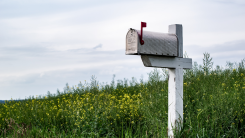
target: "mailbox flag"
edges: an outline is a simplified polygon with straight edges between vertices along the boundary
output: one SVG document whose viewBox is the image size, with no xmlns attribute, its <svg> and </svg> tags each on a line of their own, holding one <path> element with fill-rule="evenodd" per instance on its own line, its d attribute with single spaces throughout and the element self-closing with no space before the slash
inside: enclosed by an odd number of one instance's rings
<svg viewBox="0 0 245 138">
<path fill-rule="evenodd" d="M 141 22 L 141 26 L 144 27 L 146 27 L 146 22 Z"/>
<path fill-rule="evenodd" d="M 141 45 L 145 44 L 144 43 L 143 38 L 143 27 L 146 27 L 146 22 L 141 22 L 141 28 L 140 41 Z"/>
</svg>

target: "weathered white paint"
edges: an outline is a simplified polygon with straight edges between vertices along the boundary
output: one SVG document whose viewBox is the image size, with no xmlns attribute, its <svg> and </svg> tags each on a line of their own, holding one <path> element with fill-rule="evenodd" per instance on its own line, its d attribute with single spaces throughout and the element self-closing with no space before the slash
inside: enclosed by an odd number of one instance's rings
<svg viewBox="0 0 245 138">
<path fill-rule="evenodd" d="M 183 67 L 176 67 L 178 68 L 170 69 L 169 67 L 169 72 L 168 91 L 168 135 L 169 137 L 173 137 L 173 134 L 174 130 L 180 131 L 182 123 L 183 123 Z M 182 58 L 183 60 L 183 36 L 182 25 L 175 24 L 173 25 L 169 25 L 169 33 L 177 35 L 178 39 L 178 57 Z"/>
<path fill-rule="evenodd" d="M 144 66 L 148 67 L 152 67 L 167 68 L 178 68 L 191 69 L 192 67 L 192 60 L 191 58 L 187 58 L 171 57 L 156 56 L 146 55 L 141 55 L 141 58 L 143 62 Z"/>
<path fill-rule="evenodd" d="M 179 131 L 182 123 L 183 117 L 183 69 L 181 68 L 177 68 L 173 69 L 169 69 L 169 73 L 168 88 L 168 135 L 169 137 L 173 137 L 173 129 L 177 129 Z"/>
<path fill-rule="evenodd" d="M 183 57 L 183 29 L 181 24 L 172 24 L 174 25 L 169 25 L 169 32 L 168 30 L 169 34 L 173 34 L 177 35 L 178 41 L 178 57 Z"/>
</svg>

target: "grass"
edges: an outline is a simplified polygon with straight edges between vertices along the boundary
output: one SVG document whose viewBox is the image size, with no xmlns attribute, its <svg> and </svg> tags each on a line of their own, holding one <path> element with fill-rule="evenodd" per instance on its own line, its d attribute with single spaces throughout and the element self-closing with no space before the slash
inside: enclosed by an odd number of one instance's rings
<svg viewBox="0 0 245 138">
<path fill-rule="evenodd" d="M 100 85 L 92 75 L 91 84 L 85 83 L 81 83 L 76 86 L 71 87 L 67 84 L 66 88 L 63 92 L 57 91 L 57 95 L 48 93 L 46 97 L 31 97 L 23 101 L 8 101 L 0 105 L 0 137 L 128 137 L 167 137 L 168 107 L 168 91 L 167 70 L 160 71 L 156 69 L 149 73 L 149 78 L 147 82 L 139 81 L 133 78 L 130 81 L 126 80 L 113 81 L 108 85 Z M 212 68 L 212 60 L 207 52 L 205 53 L 203 66 L 194 63 L 192 70 L 186 70 L 184 73 L 184 122 L 181 131 L 175 132 L 175 137 L 245 137 L 245 75 L 245 70 L 244 61 L 238 64 L 234 64 L 228 63 L 226 70 L 220 67 Z"/>
</svg>

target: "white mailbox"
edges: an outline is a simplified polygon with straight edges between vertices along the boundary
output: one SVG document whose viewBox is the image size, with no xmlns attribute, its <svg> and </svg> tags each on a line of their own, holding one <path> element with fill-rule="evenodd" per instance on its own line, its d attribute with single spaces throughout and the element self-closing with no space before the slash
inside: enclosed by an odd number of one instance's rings
<svg viewBox="0 0 245 138">
<path fill-rule="evenodd" d="M 129 55 L 144 55 L 142 54 L 151 55 L 159 55 L 166 56 L 177 57 L 179 51 L 178 50 L 178 39 L 176 35 L 174 34 L 162 33 L 146 31 L 143 32 L 143 38 L 142 38 L 144 42 L 142 45 L 140 40 L 141 34 L 140 30 L 131 29 L 130 27 L 130 29 L 127 33 L 126 38 L 126 54 Z"/>
</svg>

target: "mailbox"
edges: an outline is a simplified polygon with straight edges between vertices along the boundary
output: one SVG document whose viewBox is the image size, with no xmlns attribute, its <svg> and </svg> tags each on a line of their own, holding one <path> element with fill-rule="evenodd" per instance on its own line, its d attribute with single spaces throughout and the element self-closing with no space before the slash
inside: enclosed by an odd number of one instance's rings
<svg viewBox="0 0 245 138">
<path fill-rule="evenodd" d="M 177 24 L 169 25 L 169 29 L 168 33 L 161 33 L 145 31 L 143 33 L 143 27 L 147 27 L 145 22 L 141 22 L 141 30 L 129 29 L 126 35 L 126 55 L 140 55 L 143 63 L 145 67 L 168 68 L 169 75 L 168 76 L 168 137 L 174 137 L 174 131 L 176 128 L 179 132 L 183 121 L 183 69 L 192 69 L 192 58 L 183 58 L 183 30 L 181 24 Z"/>
<path fill-rule="evenodd" d="M 174 34 L 162 33 L 146 31 L 143 32 L 142 38 L 141 39 L 142 30 L 137 30 L 130 28 L 126 36 L 126 55 L 157 55 L 166 56 L 177 57 L 178 55 L 178 37 Z M 141 43 L 141 40 L 143 40 L 143 43 Z"/>
<path fill-rule="evenodd" d="M 127 33 L 126 36 L 126 55 L 140 55 L 143 63 L 145 67 L 149 67 L 170 68 L 176 68 L 191 69 L 192 67 L 192 59 L 188 58 L 183 58 L 183 37 L 182 26 L 181 24 L 177 24 L 169 25 L 169 29 L 168 33 L 162 33 L 146 31 L 143 32 L 143 27 L 147 27 L 145 22 L 141 22 L 141 30 L 138 30 L 130 28 Z"/>
</svg>

